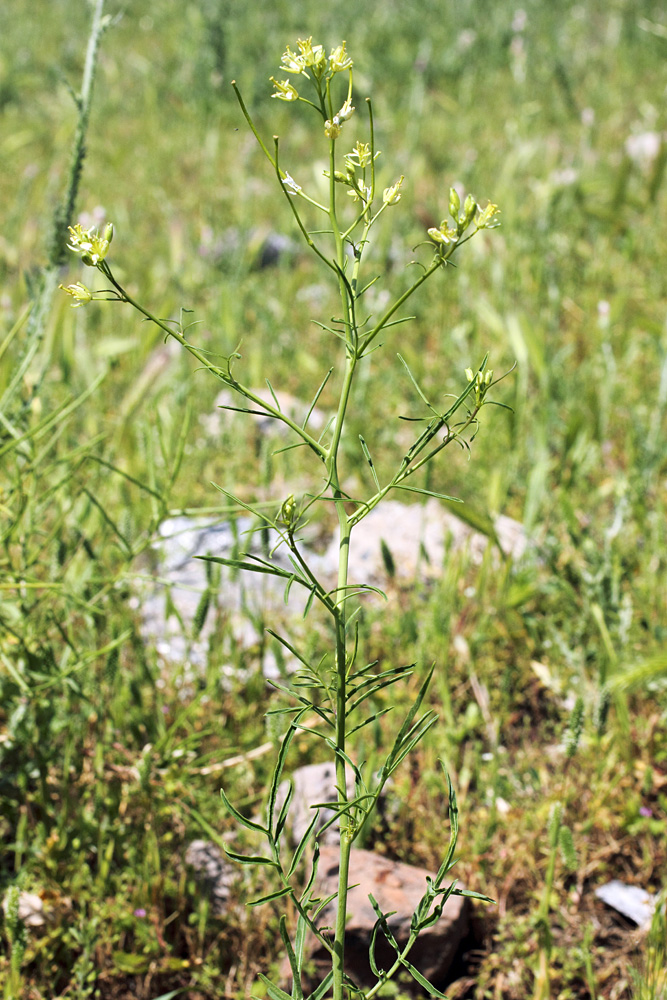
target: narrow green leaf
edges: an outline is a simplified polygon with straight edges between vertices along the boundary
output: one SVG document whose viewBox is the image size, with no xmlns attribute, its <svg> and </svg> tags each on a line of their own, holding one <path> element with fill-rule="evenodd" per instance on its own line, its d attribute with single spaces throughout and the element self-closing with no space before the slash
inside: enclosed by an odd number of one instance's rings
<svg viewBox="0 0 667 1000">
<path fill-rule="evenodd" d="M 433 664 L 420 688 L 419 692 L 401 727 L 397 735 L 392 749 L 387 760 L 387 764 L 391 769 L 391 771 L 395 770 L 394 761 L 395 756 L 399 753 L 401 748 L 412 728 L 414 718 L 419 710 L 425 697 L 435 668 L 435 664 Z M 401 759 L 406 755 L 402 752 Z"/>
<path fill-rule="evenodd" d="M 277 792 L 289 747 L 296 733 L 296 725 L 306 713 L 307 709 L 300 711 L 291 724 L 287 732 L 282 740 L 277 760 L 273 773 L 269 796 L 267 815 L 267 824 L 269 832 L 273 830 L 273 820 L 275 808 Z"/>
<path fill-rule="evenodd" d="M 310 664 L 298 651 L 298 650 L 285 639 L 273 630 L 267 627 L 266 632 L 272 636 L 294 655 L 297 659 L 307 667 L 310 668 Z"/>
<path fill-rule="evenodd" d="M 346 735 L 348 737 L 357 732 L 378 719 L 393 711 L 393 706 L 379 711 L 351 729 L 346 731 Z"/>
<path fill-rule="evenodd" d="M 425 989 L 430 996 L 441 998 L 441 1000 L 448 1000 L 447 995 L 442 993 L 433 986 L 406 958 L 400 957 L 401 963 L 410 973 L 417 983 Z"/>
<path fill-rule="evenodd" d="M 270 1000 L 294 1000 L 291 996 L 274 984 L 263 974 L 259 972 L 258 978 L 262 981 L 266 988 Z"/>
<path fill-rule="evenodd" d="M 373 479 L 378 491 L 382 490 L 381 489 L 380 485 L 370 453 L 365 441 L 362 435 L 359 435 L 359 439 L 363 453 L 370 468 Z"/>
<path fill-rule="evenodd" d="M 333 980 L 333 970 L 331 970 L 322 981 L 308 999 L 309 1000 L 323 1000 L 327 993 Z"/>
<path fill-rule="evenodd" d="M 293 980 L 292 985 L 292 994 L 293 1000 L 303 1000 L 303 993 L 301 983 L 301 972 L 300 968 L 301 956 L 297 956 L 293 948 L 287 929 L 286 915 L 282 914 L 280 918 L 279 925 L 281 937 L 286 950 L 292 973 Z"/>
<path fill-rule="evenodd" d="M 269 832 L 265 827 L 258 823 L 243 816 L 232 804 L 228 798 L 223 788 L 221 788 L 220 793 L 226 808 L 239 823 L 246 828 L 260 833 L 265 836 L 269 837 Z"/>
<path fill-rule="evenodd" d="M 275 838 L 276 843 L 279 843 L 281 835 L 285 825 L 294 792 L 294 783 L 290 780 L 288 784 L 288 790 L 283 803 L 276 823 Z"/>
<path fill-rule="evenodd" d="M 399 354 L 396 355 L 404 367 L 408 375 L 420 397 L 435 416 L 438 417 L 439 415 L 437 411 L 432 405 L 422 390 L 417 382 L 404 358 Z"/>
<path fill-rule="evenodd" d="M 289 894 L 291 894 L 292 890 L 290 886 L 285 886 L 273 892 L 246 903 L 247 907 L 256 907 L 262 905 L 267 902 L 280 898 Z"/>
<path fill-rule="evenodd" d="M 471 890 L 456 887 L 452 891 L 453 895 L 465 896 L 471 898 L 478 899 L 485 902 L 492 903 L 497 902 L 494 899 L 478 892 Z"/>
<path fill-rule="evenodd" d="M 406 486 L 399 483 L 394 486 L 393 489 L 424 495 L 458 504 L 463 504 L 464 501 L 446 494 L 438 493 L 431 490 L 418 488 L 413 486 Z"/>
<path fill-rule="evenodd" d="M 388 917 L 394 915 L 396 911 L 390 911 L 385 914 L 380 907 L 373 895 L 369 893 L 368 898 L 377 916 L 377 922 L 382 930 L 384 935 L 388 942 L 394 949 L 399 957 L 401 953 L 400 947 L 389 927 L 387 921 Z"/>
<path fill-rule="evenodd" d="M 243 865 L 262 865 L 277 868 L 279 864 L 273 859 L 257 855 L 243 855 L 226 848 L 225 852 L 229 858 Z"/>
<path fill-rule="evenodd" d="M 330 378 L 334 370 L 333 366 L 328 371 L 325 377 L 321 383 L 314 396 L 302 425 L 303 429 L 306 429 L 309 420 L 322 392 Z"/>
<path fill-rule="evenodd" d="M 287 875 L 288 879 L 292 876 L 299 864 L 319 817 L 319 810 L 315 810 L 312 819 L 298 844 L 293 856 Z"/>
</svg>

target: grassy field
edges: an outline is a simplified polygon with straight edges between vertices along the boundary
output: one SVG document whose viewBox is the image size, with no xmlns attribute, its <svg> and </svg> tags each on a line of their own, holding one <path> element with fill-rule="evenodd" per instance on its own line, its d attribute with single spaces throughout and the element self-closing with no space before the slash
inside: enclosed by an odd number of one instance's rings
<svg viewBox="0 0 667 1000">
<path fill-rule="evenodd" d="M 135 1 L 115 17 L 102 40 L 76 220 L 115 223 L 114 266 L 125 285 L 162 318 L 191 308 L 195 343 L 220 355 L 239 349 L 242 379 L 309 399 L 337 357 L 314 319 L 326 322 L 338 307 L 316 261 L 298 241 L 293 218 L 230 90 L 235 78 L 264 135 L 280 134 L 284 166 L 315 187 L 327 162 L 296 110 L 268 98 L 285 45 L 310 34 L 330 48 L 345 38 L 355 61 L 357 93 L 374 95 L 380 188 L 405 173 L 404 196 L 374 248 L 374 263 L 394 290 L 408 286 L 413 249 L 446 214 L 450 185 L 500 205 L 502 228 L 478 239 L 414 301 L 415 322 L 388 334 L 359 382 L 342 455 L 350 491 L 368 475 L 357 437 L 362 430 L 381 471 L 389 468 L 399 423 L 415 402 L 397 350 L 433 399 L 460 390 L 463 371 L 489 354 L 494 372 L 516 368 L 496 392 L 513 411 L 487 409 L 471 453 L 449 451 L 424 486 L 463 499 L 470 517 L 509 515 L 524 526 L 528 555 L 513 563 L 489 551 L 479 565 L 465 549 L 451 554 L 438 581 L 391 588 L 391 615 L 371 606 L 361 616 L 360 643 L 367 661 L 438 663 L 430 702 L 443 718 L 396 780 L 393 818 L 368 833 L 368 844 L 393 858 L 437 869 L 447 833 L 429 818 L 447 809 L 438 757 L 447 760 L 461 809 L 458 874 L 466 886 L 498 901 L 475 907 L 474 934 L 449 996 L 519 1000 L 535 995 L 550 925 L 550 997 L 656 1000 L 667 995 L 664 919 L 648 937 L 595 899 L 594 889 L 614 878 L 659 893 L 667 871 L 667 252 L 666 23 L 663 5 L 647 0 L 524 1 L 520 8 L 489 0 L 360 0 L 356 4 Z M 238 651 L 239 676 L 230 683 L 222 652 L 228 623 L 220 613 L 200 691 L 182 698 L 183 664 L 167 672 L 156 650 L 142 641 L 134 591 L 160 522 L 173 513 L 222 509 L 213 481 L 251 501 L 311 487 L 316 473 L 302 450 L 276 455 L 251 424 L 226 423 L 213 435 L 208 422 L 220 386 L 125 305 L 96 303 L 74 310 L 59 292 L 38 337 L 27 314 L 46 261 L 52 214 L 65 186 L 90 14 L 83 0 L 35 5 L 18 0 L 0 19 L 0 584 L 0 896 L 13 885 L 42 899 L 44 923 L 26 930 L 21 968 L 12 970 L 6 920 L 0 970 L 6 998 L 155 998 L 176 989 L 192 1000 L 262 995 L 255 976 L 282 961 L 276 914 L 269 908 L 215 917 L 183 859 L 193 838 L 232 831 L 214 765 L 276 737 L 263 715 L 277 700 L 262 678 L 256 652 Z M 259 807 L 273 762 L 270 754 L 225 770 L 228 794 L 250 812 Z M 550 816 L 557 801 L 573 840 L 550 876 Z M 577 697 L 586 707 L 582 745 L 570 766 L 561 747 Z M 383 720 L 356 750 L 367 758 L 387 742 Z M 278 234 L 293 241 L 275 262 L 263 260 L 267 237 Z M 298 742 L 290 765 L 314 760 L 312 744 Z M 80 281 L 83 271 L 70 259 L 57 281 Z M 333 405 L 337 371 L 320 404 Z"/>
</svg>

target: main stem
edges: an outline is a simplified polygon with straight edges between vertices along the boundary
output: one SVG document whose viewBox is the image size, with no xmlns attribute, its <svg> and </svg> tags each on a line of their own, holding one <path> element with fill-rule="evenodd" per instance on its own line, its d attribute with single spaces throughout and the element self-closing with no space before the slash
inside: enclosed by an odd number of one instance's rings
<svg viewBox="0 0 667 1000">
<path fill-rule="evenodd" d="M 339 275 L 339 288 L 346 332 L 346 359 L 344 376 L 332 439 L 326 463 L 339 523 L 339 554 L 337 588 L 334 613 L 335 631 L 336 712 L 336 778 L 338 801 L 341 808 L 339 866 L 337 908 L 332 962 L 333 982 L 333 1000 L 344 1000 L 344 974 L 345 932 L 350 854 L 354 834 L 349 815 L 345 808 L 347 801 L 347 779 L 345 762 L 346 740 L 347 665 L 346 648 L 346 604 L 351 527 L 346 509 L 338 471 L 338 453 L 357 360 L 356 343 L 356 332 L 353 327 L 353 310 L 342 274 L 345 264 L 344 244 L 336 216 L 335 159 L 335 140 L 330 142 L 330 184 L 329 213 L 334 237 Z"/>
</svg>

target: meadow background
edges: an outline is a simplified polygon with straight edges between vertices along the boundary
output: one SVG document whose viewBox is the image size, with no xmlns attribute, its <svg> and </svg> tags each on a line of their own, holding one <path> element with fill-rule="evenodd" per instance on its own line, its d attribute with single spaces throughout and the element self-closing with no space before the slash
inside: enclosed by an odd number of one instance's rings
<svg viewBox="0 0 667 1000">
<path fill-rule="evenodd" d="M 445 216 L 451 183 L 501 206 L 502 229 L 472 242 L 454 268 L 428 284 L 413 308 L 417 318 L 372 358 L 356 398 L 345 457 L 351 482 L 365 473 L 355 442 L 361 428 L 381 466 L 392 453 L 398 414 L 409 412 L 412 390 L 395 358 L 398 349 L 434 398 L 461 387 L 461 372 L 488 352 L 495 372 L 519 365 L 497 394 L 514 412 L 487 410 L 471 458 L 448 451 L 428 486 L 462 498 L 474 517 L 507 514 L 522 523 L 531 542 L 516 565 L 488 554 L 478 566 L 464 550 L 450 554 L 440 581 L 395 592 L 399 613 L 365 612 L 361 638 L 368 660 L 438 662 L 432 700 L 444 719 L 395 783 L 396 809 L 368 841 L 392 857 L 436 869 L 447 834 L 431 817 L 447 812 L 438 756 L 448 761 L 461 808 L 460 878 L 498 903 L 475 909 L 475 936 L 449 995 L 523 1000 L 533 992 L 539 953 L 538 915 L 547 873 L 549 810 L 560 798 L 577 856 L 557 861 L 550 894 L 552 997 L 662 997 L 660 949 L 594 898 L 593 889 L 614 877 L 659 892 L 667 863 L 667 451 L 666 191 L 667 25 L 663 5 L 647 0 L 394 2 L 133 2 L 103 37 L 77 220 L 114 223 L 113 263 L 125 285 L 162 317 L 193 309 L 194 342 L 226 355 L 240 344 L 242 377 L 309 399 L 333 360 L 331 342 L 312 322 L 335 313 L 335 299 L 295 234 L 291 216 L 232 96 L 235 78 L 265 135 L 280 133 L 286 169 L 316 184 L 324 164 L 302 115 L 268 97 L 285 45 L 310 34 L 329 49 L 345 38 L 355 60 L 356 96 L 374 95 L 381 187 L 406 174 L 405 193 L 375 257 L 395 287 L 407 283 L 413 247 Z M 259 672 L 260 651 L 238 651 L 239 679 L 222 678 L 223 613 L 199 689 L 183 697 L 182 668 L 169 671 L 141 637 L 134 589 L 159 523 L 169 514 L 221 507 L 213 481 L 256 499 L 274 478 L 279 498 L 313 474 L 300 451 L 276 457 L 254 427 L 224 423 L 214 436 L 207 421 L 220 387 L 124 306 L 95 304 L 75 310 L 57 296 L 33 361 L 13 383 L 26 352 L 27 308 L 44 264 L 53 208 L 62 196 L 76 113 L 68 86 L 78 90 L 90 15 L 86 2 L 14 3 L 0 15 L 0 624 L 0 895 L 13 882 L 42 898 L 46 922 L 28 932 L 20 997 L 152 998 L 180 987 L 192 999 L 246 997 L 257 972 L 280 960 L 276 917 L 268 910 L 215 917 L 184 862 L 186 845 L 205 830 L 230 831 L 213 765 L 271 740 L 261 715 L 276 699 Z M 269 755 L 224 771 L 231 799 L 258 808 L 272 762 Z M 565 768 L 562 741 L 575 697 L 586 701 L 585 735 L 574 767 Z M 262 256 L 271 233 L 294 241 L 273 263 Z M 88 279 L 72 261 L 60 280 Z M 293 765 L 313 759 L 306 743 L 295 752 Z M 8 947 L 0 972 L 9 983 Z"/>
</svg>

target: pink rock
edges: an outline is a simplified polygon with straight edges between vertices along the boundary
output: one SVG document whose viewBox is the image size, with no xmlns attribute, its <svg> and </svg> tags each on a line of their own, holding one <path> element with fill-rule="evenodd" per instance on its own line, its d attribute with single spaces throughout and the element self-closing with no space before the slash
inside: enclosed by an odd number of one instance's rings
<svg viewBox="0 0 667 1000">
<path fill-rule="evenodd" d="M 346 932 L 346 971 L 358 985 L 372 985 L 375 981 L 368 960 L 368 948 L 376 916 L 368 897 L 371 893 L 385 914 L 394 912 L 388 919 L 388 925 L 400 946 L 405 944 L 409 935 L 411 918 L 426 889 L 426 875 L 432 874 L 421 868 L 390 860 L 372 852 L 353 848 L 351 853 Z M 409 954 L 408 959 L 424 976 L 435 984 L 443 984 L 461 943 L 468 931 L 469 915 L 469 898 L 451 895 L 438 922 L 422 932 Z M 321 854 L 318 874 L 317 893 L 323 899 L 336 890 L 338 877 L 338 848 L 324 845 Z M 393 964 L 395 953 L 380 932 L 376 940 L 376 960 L 379 968 L 386 970 Z M 321 927 L 334 927 L 337 903 L 334 899 L 323 911 L 317 923 Z M 329 971 L 328 956 L 324 949 L 318 947 L 311 953 L 319 973 Z"/>
</svg>

